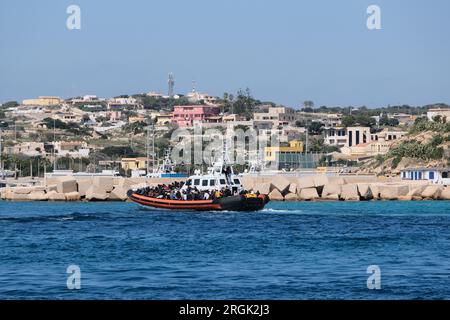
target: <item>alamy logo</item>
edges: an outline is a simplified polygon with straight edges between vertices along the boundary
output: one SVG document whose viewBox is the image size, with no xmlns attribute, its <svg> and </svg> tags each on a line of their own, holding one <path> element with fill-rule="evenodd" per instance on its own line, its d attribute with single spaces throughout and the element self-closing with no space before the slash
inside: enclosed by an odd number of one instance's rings
<svg viewBox="0 0 450 320">
<path fill-rule="evenodd" d="M 367 268 L 367 273 L 372 275 L 368 276 L 367 283 L 367 288 L 370 290 L 380 290 L 381 288 L 381 271 L 379 266 L 375 265 L 372 265 Z"/>
<path fill-rule="evenodd" d="M 81 28 L 81 10 L 79 6 L 77 5 L 69 5 L 71 6 L 67 7 L 66 13 L 69 14 L 68 19 L 67 17 L 66 23 L 67 29 L 72 30 L 80 30 Z"/>
<path fill-rule="evenodd" d="M 69 274 L 66 284 L 68 289 L 71 290 L 77 289 L 77 290 L 81 289 L 81 274 L 80 267 L 77 265 L 69 265 L 66 271 L 67 274 Z"/>
<path fill-rule="evenodd" d="M 367 19 L 367 28 L 370 30 L 380 30 L 381 28 L 381 10 L 379 6 L 377 5 L 370 5 L 367 9 L 367 14 L 369 14 L 369 16 Z"/>
</svg>

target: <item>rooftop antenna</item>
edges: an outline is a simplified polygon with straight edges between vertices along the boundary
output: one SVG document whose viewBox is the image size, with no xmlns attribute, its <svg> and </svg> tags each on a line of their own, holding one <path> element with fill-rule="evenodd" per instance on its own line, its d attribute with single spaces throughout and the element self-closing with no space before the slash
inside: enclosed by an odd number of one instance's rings
<svg viewBox="0 0 450 320">
<path fill-rule="evenodd" d="M 152 171 L 155 172 L 155 156 L 156 158 L 155 149 L 155 129 L 154 125 L 151 121 L 147 126 L 147 130 L 146 147 L 147 165 L 146 170 L 147 168 L 147 174 L 151 173 L 150 172 L 150 157 L 152 157 Z"/>
<path fill-rule="evenodd" d="M 169 73 L 168 78 L 168 94 L 169 98 L 172 98 L 174 94 L 174 90 L 175 80 L 173 74 L 174 73 Z"/>
<path fill-rule="evenodd" d="M 192 82 L 192 92 L 195 93 L 196 91 L 196 82 L 194 79 Z"/>
<path fill-rule="evenodd" d="M 168 87 L 169 105 L 169 109 L 172 109 L 173 105 L 173 101 L 174 91 L 175 80 L 173 74 L 174 73 L 169 73 L 168 78 Z"/>
</svg>

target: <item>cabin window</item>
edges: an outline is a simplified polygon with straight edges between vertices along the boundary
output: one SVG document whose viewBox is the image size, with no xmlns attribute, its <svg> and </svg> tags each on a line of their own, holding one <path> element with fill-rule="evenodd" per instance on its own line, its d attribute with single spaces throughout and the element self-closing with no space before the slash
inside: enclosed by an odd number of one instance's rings
<svg viewBox="0 0 450 320">
<path fill-rule="evenodd" d="M 208 186 L 208 180 L 202 180 L 202 186 L 204 187 Z"/>
<path fill-rule="evenodd" d="M 194 179 L 194 186 L 199 186 L 200 184 L 200 179 Z"/>
<path fill-rule="evenodd" d="M 210 180 L 210 184 L 208 185 L 213 186 L 215 185 L 215 181 L 216 180 L 212 179 Z"/>
<path fill-rule="evenodd" d="M 225 179 L 220 179 L 220 183 L 221 185 L 225 185 L 226 184 Z"/>
<path fill-rule="evenodd" d="M 240 183 L 239 179 L 234 179 L 234 183 L 236 184 L 240 184 Z"/>
<path fill-rule="evenodd" d="M 449 176 L 449 172 L 442 172 L 442 178 L 447 179 Z"/>
<path fill-rule="evenodd" d="M 434 172 L 429 172 L 429 180 L 434 180 Z"/>
</svg>

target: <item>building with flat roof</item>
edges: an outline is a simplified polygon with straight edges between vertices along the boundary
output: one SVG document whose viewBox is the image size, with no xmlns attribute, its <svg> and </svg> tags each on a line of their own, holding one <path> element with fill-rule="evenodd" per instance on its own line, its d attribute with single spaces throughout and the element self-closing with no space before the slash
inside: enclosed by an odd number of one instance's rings
<svg viewBox="0 0 450 320">
<path fill-rule="evenodd" d="M 407 168 L 400 171 L 400 175 L 403 180 L 427 180 L 435 184 L 438 184 L 448 186 L 450 185 L 450 168 Z"/>
<path fill-rule="evenodd" d="M 38 98 L 34 99 L 27 99 L 23 100 L 22 104 L 25 105 L 45 106 L 57 105 L 61 103 L 62 101 L 59 97 L 53 96 L 39 96 Z"/>
<path fill-rule="evenodd" d="M 143 170 L 147 168 L 147 158 L 145 157 L 139 157 L 135 158 L 122 158 L 121 161 L 121 168 L 126 171 L 129 170 Z"/>
<path fill-rule="evenodd" d="M 343 128 L 337 127 L 325 128 L 326 137 L 325 135 L 325 144 L 329 145 L 333 145 L 341 147 L 349 147 L 363 143 L 366 143 L 371 141 L 370 127 L 349 127 Z"/>
<path fill-rule="evenodd" d="M 205 123 L 213 122 L 217 122 L 217 118 L 220 113 L 220 107 L 216 106 L 200 105 L 190 105 L 186 106 L 175 106 L 171 118 L 171 122 L 181 127 L 192 127 L 194 124 L 194 122 L 207 122 Z"/>
<path fill-rule="evenodd" d="M 269 107 L 266 112 L 258 112 L 254 113 L 254 122 L 256 123 L 260 122 L 261 123 L 269 123 L 273 126 L 287 125 L 295 123 L 297 117 L 294 109 L 286 107 Z"/>
<path fill-rule="evenodd" d="M 433 121 L 436 116 L 440 116 L 443 120 L 444 118 L 444 122 L 450 121 L 450 108 L 445 108 L 441 107 L 443 108 L 432 108 L 427 111 L 427 118 L 431 121 Z"/>
</svg>

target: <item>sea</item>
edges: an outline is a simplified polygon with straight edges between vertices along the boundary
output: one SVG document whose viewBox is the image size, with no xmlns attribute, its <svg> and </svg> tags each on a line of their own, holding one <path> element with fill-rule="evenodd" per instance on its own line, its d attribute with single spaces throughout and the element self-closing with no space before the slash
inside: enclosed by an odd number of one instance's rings
<svg viewBox="0 0 450 320">
<path fill-rule="evenodd" d="M 450 201 L 435 201 L 321 202 L 271 202 L 261 212 L 178 212 L 147 209 L 133 203 L 90 203 L 10 202 L 0 201 L 0 299 L 274 299 L 450 299 Z"/>
</svg>

